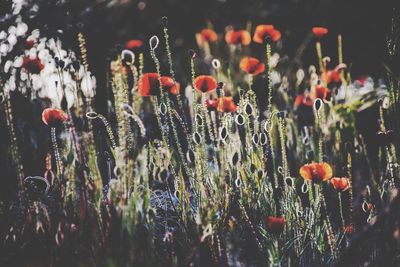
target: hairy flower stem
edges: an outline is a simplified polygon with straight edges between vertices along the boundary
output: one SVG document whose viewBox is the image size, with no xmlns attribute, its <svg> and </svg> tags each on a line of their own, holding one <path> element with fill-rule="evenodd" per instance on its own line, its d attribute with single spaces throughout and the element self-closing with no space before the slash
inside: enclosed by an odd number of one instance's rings
<svg viewBox="0 0 400 267">
<path fill-rule="evenodd" d="M 322 73 L 324 70 L 322 54 L 322 51 L 321 44 L 318 40 L 316 43 L 316 50 L 318 58 L 320 72 Z"/>
<path fill-rule="evenodd" d="M 329 216 L 326 202 L 324 194 L 322 185 L 319 185 L 319 197 L 322 203 L 323 207 L 323 211 L 325 215 L 325 220 L 327 228 L 326 230 L 327 232 L 328 243 L 330 247 L 332 255 L 332 256 L 335 260 L 337 257 L 337 247 L 335 237 L 330 220 Z"/>
<path fill-rule="evenodd" d="M 351 153 L 348 153 L 347 158 L 347 174 L 349 181 L 349 220 L 349 224 L 352 225 L 353 225 L 353 196 L 352 177 L 352 160 Z M 373 177 L 372 180 L 374 180 Z"/>
<path fill-rule="evenodd" d="M 55 127 L 51 127 L 51 138 L 53 149 L 53 151 L 56 163 L 57 173 L 59 178 L 59 182 L 62 182 L 62 171 L 63 171 L 62 167 L 62 163 L 60 155 L 56 137 L 56 129 Z"/>
</svg>

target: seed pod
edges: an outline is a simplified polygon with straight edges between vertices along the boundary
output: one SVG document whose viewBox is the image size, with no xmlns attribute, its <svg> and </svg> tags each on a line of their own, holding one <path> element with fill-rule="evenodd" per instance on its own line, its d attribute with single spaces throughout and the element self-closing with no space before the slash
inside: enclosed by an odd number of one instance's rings
<svg viewBox="0 0 400 267">
<path fill-rule="evenodd" d="M 259 136 L 256 132 L 254 135 L 253 133 L 252 141 L 254 145 L 258 145 L 260 141 Z"/>
<path fill-rule="evenodd" d="M 128 64 L 126 65 L 131 65 L 133 64 L 135 60 L 135 56 L 133 52 L 129 50 L 126 49 L 121 52 L 121 57 L 124 63 Z"/>
<path fill-rule="evenodd" d="M 203 118 L 200 114 L 196 114 L 195 121 L 196 122 L 198 126 L 202 126 L 203 124 Z"/>
<path fill-rule="evenodd" d="M 193 140 L 195 144 L 199 145 L 201 143 L 201 139 L 202 139 L 200 134 L 197 132 L 196 131 L 193 135 Z"/>
<path fill-rule="evenodd" d="M 228 135 L 228 133 L 226 128 L 225 126 L 221 128 L 219 135 L 221 140 L 225 140 Z"/>
<path fill-rule="evenodd" d="M 160 114 L 165 115 L 167 112 L 167 105 L 166 107 L 165 103 L 161 103 L 160 108 Z"/>
<path fill-rule="evenodd" d="M 195 155 L 193 151 L 192 150 L 188 150 L 186 154 L 187 161 L 190 163 L 193 163 L 195 160 Z"/>
<path fill-rule="evenodd" d="M 168 23 L 168 18 L 165 16 L 163 16 L 162 19 L 162 24 L 164 28 L 167 27 Z"/>
<path fill-rule="evenodd" d="M 245 112 L 248 116 L 252 116 L 253 112 L 253 108 L 251 104 L 249 103 L 247 103 L 245 108 Z"/>
<path fill-rule="evenodd" d="M 150 48 L 153 50 L 157 48 L 159 44 L 159 40 L 157 36 L 156 37 L 155 35 L 151 37 L 149 41 Z"/>
<path fill-rule="evenodd" d="M 264 133 L 260 133 L 259 138 L 260 145 L 264 146 L 265 145 L 267 144 L 267 135 Z"/>
<path fill-rule="evenodd" d="M 305 180 L 303 184 L 301 187 L 301 192 L 305 194 L 308 192 L 309 188 L 309 186 L 307 182 Z"/>
<path fill-rule="evenodd" d="M 87 112 L 86 115 L 87 118 L 93 120 L 91 119 L 95 119 L 98 118 L 98 114 L 96 112 L 90 111 L 92 112 Z"/>
<path fill-rule="evenodd" d="M 239 125 L 243 125 L 245 121 L 243 115 L 241 114 L 237 114 L 235 120 L 236 124 Z"/>
<path fill-rule="evenodd" d="M 212 65 L 214 69 L 218 70 L 221 66 L 221 64 L 219 60 L 217 59 L 213 59 L 211 63 L 211 65 Z"/>
<path fill-rule="evenodd" d="M 323 102 L 320 98 L 316 98 L 318 99 L 315 99 L 313 106 L 315 110 L 315 111 L 319 112 L 322 107 L 323 103 Z"/>
<path fill-rule="evenodd" d="M 290 187 L 294 187 L 294 179 L 291 177 L 286 177 L 285 180 L 286 185 Z"/>
</svg>

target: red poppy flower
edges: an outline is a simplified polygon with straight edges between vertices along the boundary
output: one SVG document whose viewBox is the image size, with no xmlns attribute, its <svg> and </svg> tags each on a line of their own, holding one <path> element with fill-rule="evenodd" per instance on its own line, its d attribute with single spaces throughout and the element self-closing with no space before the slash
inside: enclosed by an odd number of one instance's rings
<svg viewBox="0 0 400 267">
<path fill-rule="evenodd" d="M 175 95 L 179 94 L 180 90 L 180 84 L 172 79 L 171 77 L 166 76 L 162 76 L 161 79 L 161 81 L 163 89 L 174 95 Z"/>
<path fill-rule="evenodd" d="M 269 36 L 271 37 L 272 41 L 276 42 L 276 41 L 280 40 L 281 36 L 281 35 L 280 31 L 275 29 L 273 25 L 258 25 L 256 28 L 253 38 L 253 41 L 257 43 L 262 43 L 264 42 L 266 37 Z"/>
<path fill-rule="evenodd" d="M 237 31 L 230 30 L 226 32 L 225 39 L 228 44 L 237 45 L 241 44 L 242 45 L 249 45 L 251 41 L 251 37 L 249 32 L 245 30 L 241 30 Z"/>
<path fill-rule="evenodd" d="M 265 71 L 265 65 L 257 59 L 252 57 L 244 57 L 240 62 L 240 68 L 245 72 L 249 74 L 251 74 L 255 76 Z"/>
<path fill-rule="evenodd" d="M 349 179 L 347 178 L 343 178 L 335 177 L 331 179 L 330 182 L 336 191 L 341 192 L 343 192 L 349 189 L 350 187 Z"/>
<path fill-rule="evenodd" d="M 217 99 L 212 100 L 208 99 L 206 99 L 205 104 L 207 109 L 210 110 L 216 110 L 218 105 L 218 103 Z"/>
<path fill-rule="evenodd" d="M 341 81 L 340 74 L 338 71 L 334 70 L 329 70 L 327 71 L 326 71 L 321 74 L 321 78 L 324 82 L 326 84 L 330 84 L 332 82 L 339 83 Z"/>
<path fill-rule="evenodd" d="M 282 232 L 283 232 L 286 221 L 285 218 L 281 217 L 268 216 L 266 219 L 266 226 L 269 232 L 278 234 Z"/>
<path fill-rule="evenodd" d="M 349 224 L 351 225 L 346 225 L 344 228 L 344 233 L 346 234 L 350 234 L 354 232 L 355 230 L 355 229 L 354 225 Z"/>
<path fill-rule="evenodd" d="M 139 81 L 138 90 L 139 95 L 144 96 L 156 96 L 160 94 L 160 90 L 159 77 L 157 73 L 146 73 L 144 74 L 143 74 Z M 174 82 L 174 80 L 170 77 L 165 76 L 161 76 L 160 78 L 163 90 L 168 91 L 172 94 L 177 95 L 175 94 L 179 94 L 180 90 L 180 85 L 178 82 Z"/>
<path fill-rule="evenodd" d="M 321 84 L 317 84 L 314 89 L 314 91 L 313 98 L 315 99 L 319 98 L 323 100 L 326 100 L 330 91 L 329 89 L 325 87 Z"/>
<path fill-rule="evenodd" d="M 303 165 L 300 169 L 299 173 L 302 178 L 306 180 L 311 181 L 318 183 L 318 182 L 325 181 L 331 178 L 333 173 L 331 166 L 327 163 L 323 162 L 324 163 L 312 163 Z"/>
<path fill-rule="evenodd" d="M 67 114 L 63 111 L 59 109 L 53 108 L 46 108 L 42 113 L 42 121 L 47 125 L 51 127 L 56 127 L 58 126 L 68 119 L 68 118 Z"/>
<path fill-rule="evenodd" d="M 133 39 L 131 40 L 130 40 L 125 43 L 125 47 L 128 49 L 133 50 L 139 48 L 143 46 L 143 42 L 141 40 Z"/>
<path fill-rule="evenodd" d="M 40 72 L 44 67 L 44 66 L 40 60 L 39 58 L 32 59 L 28 56 L 23 58 L 23 62 L 21 67 L 25 69 L 30 73 L 37 74 L 41 73 Z"/>
<path fill-rule="evenodd" d="M 218 85 L 216 80 L 211 76 L 205 75 L 201 75 L 197 77 L 194 82 L 195 86 L 195 89 L 203 93 L 204 93 L 212 91 L 216 89 Z"/>
<path fill-rule="evenodd" d="M 328 29 L 324 27 L 314 27 L 313 26 L 312 31 L 315 37 L 320 38 L 322 37 L 328 33 Z"/>
<path fill-rule="evenodd" d="M 214 30 L 210 29 L 203 29 L 200 33 L 200 38 L 202 42 L 216 42 L 218 38 L 218 36 L 216 32 Z"/>
<path fill-rule="evenodd" d="M 296 96 L 295 100 L 294 105 L 296 108 L 302 105 L 309 106 L 307 107 L 312 107 L 313 105 L 313 101 L 309 95 L 305 96 L 304 94 L 300 94 Z"/>
<path fill-rule="evenodd" d="M 206 106 L 207 108 L 212 110 L 215 109 L 221 112 L 234 112 L 237 110 L 237 106 L 234 102 L 232 97 L 225 97 L 221 98 L 213 100 L 206 100 Z"/>
</svg>

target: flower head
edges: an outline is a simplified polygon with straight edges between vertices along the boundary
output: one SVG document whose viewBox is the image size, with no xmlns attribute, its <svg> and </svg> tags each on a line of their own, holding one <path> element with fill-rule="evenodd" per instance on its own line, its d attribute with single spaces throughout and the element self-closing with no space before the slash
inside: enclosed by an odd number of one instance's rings
<svg viewBox="0 0 400 267">
<path fill-rule="evenodd" d="M 315 99 L 319 98 L 323 100 L 326 100 L 330 91 L 330 90 L 321 84 L 317 84 L 314 89 L 314 91 L 313 98 Z"/>
<path fill-rule="evenodd" d="M 277 41 L 281 39 L 281 34 L 279 30 L 275 29 L 273 25 L 258 25 L 256 28 L 253 38 L 253 41 L 257 43 L 262 43 L 264 42 L 266 37 L 268 36 L 271 37 L 272 41 L 276 42 Z"/>
<path fill-rule="evenodd" d="M 60 125 L 68 119 L 68 117 L 66 113 L 62 110 L 54 108 L 46 108 L 42 113 L 42 121 L 47 125 L 51 127 L 56 127 Z"/>
<path fill-rule="evenodd" d="M 143 46 L 143 42 L 141 40 L 135 39 L 131 39 L 133 40 L 130 40 L 125 43 L 125 47 L 128 49 L 133 50 L 139 48 Z"/>
<path fill-rule="evenodd" d="M 281 217 L 268 216 L 266 219 L 266 226 L 269 232 L 270 231 L 271 233 L 275 233 L 277 234 L 283 232 L 286 221 L 285 218 Z"/>
<path fill-rule="evenodd" d="M 179 83 L 174 81 L 171 77 L 165 76 L 161 76 L 159 80 L 159 75 L 156 73 L 147 73 L 143 74 L 139 81 L 138 92 L 140 96 L 156 96 L 160 94 L 160 79 L 163 90 L 175 95 L 180 93 L 180 85 Z"/>
<path fill-rule="evenodd" d="M 221 98 L 212 100 L 206 100 L 206 105 L 207 109 L 212 110 L 217 110 L 221 112 L 234 112 L 237 110 L 237 106 L 234 102 L 232 97 L 225 97 Z"/>
<path fill-rule="evenodd" d="M 312 31 L 315 37 L 320 38 L 322 37 L 328 33 L 328 29 L 324 27 L 314 27 L 313 26 Z"/>
<path fill-rule="evenodd" d="M 331 179 L 330 182 L 336 191 L 341 192 L 343 192 L 349 189 L 350 187 L 349 179 L 347 178 L 343 178 L 335 177 Z"/>
<path fill-rule="evenodd" d="M 296 108 L 303 105 L 308 107 L 312 107 L 313 105 L 313 101 L 311 97 L 308 95 L 300 94 L 296 96 L 294 104 L 295 108 Z"/>
<path fill-rule="evenodd" d="M 226 43 L 234 45 L 238 45 L 240 44 L 245 46 L 250 44 L 251 40 L 251 37 L 249 32 L 245 30 L 240 30 L 236 31 L 232 30 L 228 30 L 225 36 Z"/>
<path fill-rule="evenodd" d="M 23 60 L 21 67 L 22 68 L 26 69 L 29 73 L 35 74 L 39 74 L 42 69 L 44 69 L 44 66 L 39 58 L 36 58 L 32 59 L 28 56 L 26 57 L 24 57 Z"/>
<path fill-rule="evenodd" d="M 265 65 L 257 59 L 252 57 L 244 57 L 240 62 L 240 66 L 241 70 L 242 70 L 248 74 L 251 74 L 255 76 L 265 71 Z"/>
<path fill-rule="evenodd" d="M 299 173 L 300 175 L 303 179 L 317 183 L 320 182 L 325 181 L 331 178 L 333 173 L 331 166 L 327 163 L 323 162 L 324 163 L 312 163 L 303 165 L 300 169 Z"/>
<path fill-rule="evenodd" d="M 208 42 L 216 42 L 218 40 L 218 36 L 216 32 L 214 30 L 210 29 L 203 29 L 199 34 L 199 38 L 201 43 Z"/>
<path fill-rule="evenodd" d="M 218 87 L 217 81 L 211 76 L 207 75 L 201 75 L 197 77 L 196 78 L 194 82 L 195 86 L 195 89 L 203 93 L 210 92 L 214 90 Z"/>
</svg>

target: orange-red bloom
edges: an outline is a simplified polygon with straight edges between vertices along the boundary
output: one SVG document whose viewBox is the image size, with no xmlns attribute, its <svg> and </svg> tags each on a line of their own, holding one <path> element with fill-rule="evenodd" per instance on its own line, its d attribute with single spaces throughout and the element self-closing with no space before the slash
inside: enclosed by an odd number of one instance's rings
<svg viewBox="0 0 400 267">
<path fill-rule="evenodd" d="M 194 82 L 195 86 L 195 89 L 203 93 L 209 92 L 214 90 L 216 89 L 218 85 L 216 80 L 211 76 L 207 75 L 201 75 L 197 77 Z"/>
<path fill-rule="evenodd" d="M 265 65 L 257 59 L 252 57 L 244 57 L 240 62 L 240 68 L 245 72 L 249 74 L 251 74 L 255 76 L 265 71 Z"/>
<path fill-rule="evenodd" d="M 139 48 L 143 46 L 143 42 L 141 40 L 135 39 L 131 39 L 133 40 L 130 40 L 125 43 L 125 47 L 128 49 L 133 50 Z"/>
<path fill-rule="evenodd" d="M 139 81 L 138 91 L 139 95 L 144 96 L 155 96 L 160 94 L 160 90 L 159 77 L 157 73 L 146 73 L 144 74 L 143 74 Z M 180 90 L 180 85 L 179 83 L 174 81 L 171 77 L 165 76 L 161 76 L 160 78 L 163 90 L 175 95 L 179 94 Z"/>
<path fill-rule="evenodd" d="M 225 39 L 228 44 L 237 45 L 241 44 L 242 45 L 249 45 L 251 41 L 251 37 L 249 32 L 245 30 L 240 30 L 236 31 L 230 30 L 226 32 Z"/>
<path fill-rule="evenodd" d="M 321 74 L 321 78 L 324 82 L 326 84 L 330 84 L 332 82 L 339 83 L 341 80 L 340 76 L 340 72 L 335 70 L 329 70 L 327 71 L 326 71 Z"/>
<path fill-rule="evenodd" d="M 329 89 L 325 87 L 321 84 L 317 84 L 314 89 L 314 91 L 313 98 L 315 99 L 319 98 L 323 100 L 326 100 L 330 91 Z"/>
<path fill-rule="evenodd" d="M 295 100 L 294 105 L 296 108 L 302 105 L 309 106 L 307 107 L 312 107 L 313 105 L 313 101 L 309 95 L 305 96 L 304 94 L 300 94 L 296 96 Z"/>
<path fill-rule="evenodd" d="M 221 112 L 234 112 L 237 110 L 237 106 L 234 102 L 232 97 L 225 97 L 221 98 L 212 100 L 206 100 L 206 105 L 207 109 L 216 110 L 220 111 Z"/>
<path fill-rule="evenodd" d="M 328 33 L 328 29 L 324 27 L 314 27 L 313 26 L 312 31 L 315 37 L 320 38 L 322 37 Z"/>
<path fill-rule="evenodd" d="M 56 127 L 60 125 L 65 121 L 69 118 L 68 117 L 66 113 L 62 110 L 54 108 L 46 108 L 42 113 L 42 121 L 47 125 L 51 127 Z"/>
<path fill-rule="evenodd" d="M 344 233 L 346 234 L 350 234 L 354 232 L 355 230 L 355 229 L 354 225 L 350 224 L 351 225 L 346 225 L 344 228 Z"/>
<path fill-rule="evenodd" d="M 258 25 L 256 28 L 253 38 L 253 41 L 257 43 L 262 43 L 264 42 L 266 37 L 269 36 L 271 37 L 272 41 L 276 42 L 277 41 L 281 39 L 281 34 L 279 30 L 275 29 L 273 25 Z"/>
<path fill-rule="evenodd" d="M 285 218 L 281 217 L 268 216 L 266 219 L 266 226 L 269 232 L 270 231 L 271 233 L 275 233 L 277 234 L 283 232 L 286 221 Z"/>
<path fill-rule="evenodd" d="M 200 38 L 202 42 L 216 42 L 218 40 L 218 36 L 216 32 L 214 30 L 210 29 L 203 29 L 200 33 Z"/>
<path fill-rule="evenodd" d="M 330 182 L 336 191 L 341 192 L 343 192 L 349 189 L 350 187 L 349 179 L 347 178 L 343 178 L 335 177 L 331 179 Z"/>
<path fill-rule="evenodd" d="M 300 169 L 299 173 L 302 178 L 306 180 L 318 183 L 318 182 L 325 181 L 331 178 L 333 173 L 331 166 L 327 163 L 323 162 L 324 163 L 312 163 L 303 165 Z"/>
<path fill-rule="evenodd" d="M 27 70 L 28 72 L 36 74 L 39 74 L 40 72 L 44 67 L 44 66 L 39 58 L 32 59 L 28 56 L 23 58 L 23 62 L 21 67 Z"/>
<path fill-rule="evenodd" d="M 180 84 L 172 79 L 171 77 L 166 76 L 162 76 L 161 79 L 161 81 L 163 89 L 174 95 L 175 95 L 179 94 L 180 90 Z"/>
</svg>

